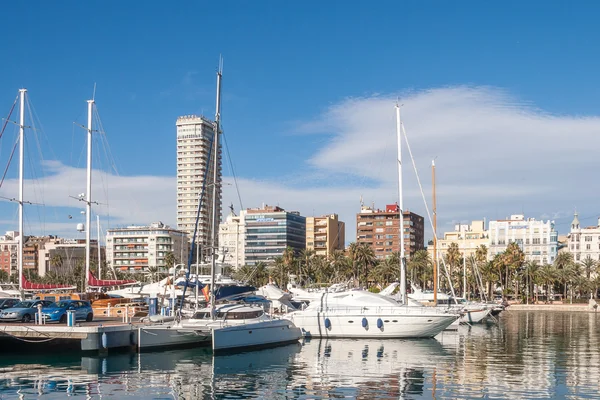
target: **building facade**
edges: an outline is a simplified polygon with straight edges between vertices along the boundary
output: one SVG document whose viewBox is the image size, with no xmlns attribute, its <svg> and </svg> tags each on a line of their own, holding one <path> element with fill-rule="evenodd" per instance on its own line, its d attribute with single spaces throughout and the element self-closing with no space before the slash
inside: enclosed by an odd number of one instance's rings
<svg viewBox="0 0 600 400">
<path fill-rule="evenodd" d="M 243 210 L 240 216 L 236 215 L 232 210 L 224 222 L 219 225 L 219 251 L 221 251 L 223 256 L 223 263 L 230 265 L 235 269 L 237 269 L 244 265 L 245 250 L 245 223 L 243 215 L 245 213 Z"/>
<path fill-rule="evenodd" d="M 37 253 L 38 261 L 39 275 L 43 276 L 48 272 L 53 271 L 59 274 L 69 274 L 78 265 L 85 265 L 85 249 L 86 245 L 84 239 L 74 239 L 52 238 L 43 243 L 39 248 Z M 98 265 L 98 241 L 94 239 L 90 239 L 90 263 L 94 265 Z M 104 249 L 101 247 L 101 256 L 105 261 Z"/>
<path fill-rule="evenodd" d="M 16 272 L 18 268 L 18 252 L 19 232 L 13 231 L 9 231 L 0 236 L 0 269 L 4 271 L 10 275 Z"/>
<path fill-rule="evenodd" d="M 165 264 L 165 255 L 171 251 L 175 257 L 177 263 L 187 263 L 189 252 L 189 244 L 187 232 L 170 228 L 161 222 L 157 222 L 147 226 L 131 226 L 124 228 L 108 229 L 106 239 L 106 260 L 108 265 L 123 271 L 145 271 L 149 267 L 157 267 L 163 270 L 170 267 Z"/>
<path fill-rule="evenodd" d="M 211 245 L 213 191 L 214 175 L 213 151 L 212 146 L 215 131 L 215 123 L 201 116 L 189 115 L 178 118 L 176 123 L 177 129 L 177 229 L 187 233 L 190 241 L 194 232 L 199 202 L 204 187 L 204 191 L 198 224 L 197 241 L 204 247 Z M 221 147 L 219 144 L 218 159 L 217 197 L 216 202 L 218 223 L 221 218 Z M 206 174 L 207 163 L 209 163 L 208 173 Z"/>
<path fill-rule="evenodd" d="M 384 210 L 376 209 L 373 207 L 361 206 L 361 209 L 356 218 L 357 230 L 357 243 L 361 244 L 363 243 L 372 247 L 377 258 L 382 259 L 400 250 L 399 227 L 399 216 L 400 210 L 398 204 L 387 205 Z M 406 257 L 410 258 L 416 251 L 424 249 L 424 218 L 418 214 L 405 210 L 403 213 L 403 238 Z"/>
<path fill-rule="evenodd" d="M 438 259 L 445 257 L 448 249 L 452 243 L 456 243 L 463 257 L 475 256 L 476 251 L 482 244 L 489 248 L 489 233 L 485 228 L 485 222 L 482 220 L 476 220 L 468 224 L 456 224 L 454 231 L 444 233 L 443 239 L 437 239 L 437 247 Z M 427 249 L 430 256 L 433 260 L 434 255 L 433 250 L 433 243 L 431 242 Z"/>
<path fill-rule="evenodd" d="M 510 219 L 493 221 L 489 222 L 489 235 L 490 239 L 488 257 L 491 258 L 507 249 L 508 243 L 516 242 L 524 252 L 526 261 L 536 261 L 540 264 L 553 263 L 557 256 L 558 244 L 558 234 L 555 229 L 553 221 L 539 221 L 534 218 L 525 218 L 523 214 L 517 215 L 511 215 Z"/>
<path fill-rule="evenodd" d="M 598 218 L 597 226 L 586 227 L 582 228 L 579 221 L 577 212 L 575 213 L 570 232 L 567 238 L 567 251 L 572 252 L 575 262 L 583 262 L 587 257 L 597 262 L 600 261 L 600 218 Z"/>
<path fill-rule="evenodd" d="M 298 253 L 306 247 L 306 219 L 297 212 L 289 212 L 277 206 L 270 206 L 266 205 L 261 208 L 247 209 L 241 213 L 245 225 L 244 264 L 253 265 L 259 262 L 270 263 L 277 257 L 282 255 L 288 246 Z"/>
<path fill-rule="evenodd" d="M 345 246 L 345 222 L 339 221 L 337 213 L 318 217 L 306 217 L 306 249 L 314 250 L 316 255 L 328 257 L 335 250 L 344 250 Z"/>
</svg>

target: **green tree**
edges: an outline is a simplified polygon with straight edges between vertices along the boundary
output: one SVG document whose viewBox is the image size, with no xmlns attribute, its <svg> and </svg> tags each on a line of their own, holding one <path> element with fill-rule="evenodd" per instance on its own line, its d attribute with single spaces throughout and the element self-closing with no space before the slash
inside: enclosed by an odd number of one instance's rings
<svg viewBox="0 0 600 400">
<path fill-rule="evenodd" d="M 412 256 L 407 264 L 407 268 L 412 282 L 420 286 L 421 288 L 426 289 L 428 282 L 432 281 L 433 277 L 433 264 L 430 256 L 427 250 L 417 250 Z M 396 255 L 396 263 L 399 257 Z"/>
<path fill-rule="evenodd" d="M 385 287 L 391 283 L 399 280 L 400 272 L 400 265 L 398 253 L 394 253 L 379 262 L 371 269 L 370 276 L 370 280 L 376 282 L 380 283 L 382 287 Z"/>
<path fill-rule="evenodd" d="M 590 280 L 592 272 L 596 269 L 597 263 L 588 255 L 581 263 L 582 266 L 584 271 L 585 271 L 585 275 L 588 280 Z"/>
<path fill-rule="evenodd" d="M 364 282 L 365 287 L 368 287 L 368 278 L 370 267 L 375 266 L 376 259 L 373 248 L 367 244 L 361 243 L 356 246 L 352 249 L 351 256 L 353 263 L 357 268 L 356 275 L 358 279 L 362 273 L 364 279 L 363 284 Z"/>
<path fill-rule="evenodd" d="M 176 263 L 176 259 L 174 253 L 171 251 L 169 251 L 165 253 L 164 258 L 165 267 L 167 271 L 168 272 L 170 268 L 172 268 L 174 267 Z"/>
<path fill-rule="evenodd" d="M 462 257 L 458 244 L 452 241 L 449 246 L 445 256 L 444 260 L 448 268 L 448 273 L 452 282 L 453 287 L 457 288 L 459 284 L 459 278 L 460 272 L 458 267 L 461 265 Z"/>
<path fill-rule="evenodd" d="M 351 279 L 352 275 L 352 263 L 350 259 L 346 256 L 344 250 L 335 250 L 330 254 L 329 261 L 330 265 L 332 269 L 333 279 L 334 282 L 337 283 Z"/>
<path fill-rule="evenodd" d="M 545 264 L 540 267 L 538 274 L 538 279 L 541 285 L 545 286 L 546 301 L 550 301 L 552 293 L 551 292 L 551 288 L 556 280 L 556 269 L 553 265 L 549 264 Z"/>
</svg>

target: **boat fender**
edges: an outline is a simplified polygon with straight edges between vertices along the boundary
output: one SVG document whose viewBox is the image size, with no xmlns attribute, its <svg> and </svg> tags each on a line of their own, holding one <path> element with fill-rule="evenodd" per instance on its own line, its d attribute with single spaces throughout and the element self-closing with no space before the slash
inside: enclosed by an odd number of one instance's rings
<svg viewBox="0 0 600 400">
<path fill-rule="evenodd" d="M 103 350 L 108 348 L 108 337 L 106 333 L 107 332 L 103 332 L 101 338 L 101 342 Z"/>
<path fill-rule="evenodd" d="M 362 322 L 362 327 L 367 328 L 368 324 L 368 319 L 367 321 L 366 317 L 363 317 Z"/>
<path fill-rule="evenodd" d="M 330 329 L 331 327 L 331 323 L 329 319 L 330 318 L 325 318 L 324 324 L 325 322 L 325 328 Z"/>
<path fill-rule="evenodd" d="M 383 322 L 381 318 L 378 318 L 377 322 L 377 326 L 380 330 L 381 329 L 383 328 Z"/>
</svg>

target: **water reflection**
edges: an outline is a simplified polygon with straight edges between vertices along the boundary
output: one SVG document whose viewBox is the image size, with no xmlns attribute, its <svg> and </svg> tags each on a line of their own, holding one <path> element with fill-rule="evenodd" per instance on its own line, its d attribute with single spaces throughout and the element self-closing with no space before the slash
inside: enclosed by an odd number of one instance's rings
<svg viewBox="0 0 600 400">
<path fill-rule="evenodd" d="M 313 340 L 300 344 L 254 352 L 216 357 L 207 349 L 182 350 L 140 354 L 122 353 L 103 358 L 71 354 L 51 355 L 1 355 L 0 360 L 0 398 L 27 398 L 62 399 L 66 394 L 76 398 L 191 398 L 367 398 L 378 399 L 401 398 L 434 398 L 439 399 L 474 398 L 598 398 L 600 393 L 600 342 L 598 332 L 600 321 L 598 315 L 543 312 L 506 312 L 498 324 L 463 327 L 457 332 L 445 333 L 432 340 Z"/>
</svg>

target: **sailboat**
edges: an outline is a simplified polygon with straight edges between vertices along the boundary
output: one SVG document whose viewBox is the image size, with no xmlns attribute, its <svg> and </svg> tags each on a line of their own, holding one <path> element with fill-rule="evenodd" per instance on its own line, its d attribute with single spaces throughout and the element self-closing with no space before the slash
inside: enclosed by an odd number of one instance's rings
<svg viewBox="0 0 600 400">
<path fill-rule="evenodd" d="M 176 320 L 168 324 L 140 329 L 139 348 L 161 347 L 185 344 L 212 344 L 213 351 L 218 352 L 257 347 L 271 347 L 296 342 L 302 337 L 302 332 L 292 322 L 267 315 L 262 307 L 245 304 L 216 304 L 216 270 L 218 219 L 216 203 L 218 194 L 218 165 L 220 122 L 222 66 L 220 65 L 217 74 L 217 90 L 215 126 L 211 149 L 208 160 L 213 162 L 212 206 L 212 220 L 211 235 L 212 245 L 210 291 L 209 306 L 194 313 L 192 318 L 182 320 L 181 311 L 182 303 L 176 314 Z M 185 280 L 189 281 L 192 257 L 191 251 Z M 195 248 L 196 232 L 193 233 L 191 249 Z M 188 284 L 183 286 L 183 297 L 184 299 Z M 198 207 L 198 216 L 202 205 L 200 200 Z M 207 162 L 205 177 L 210 169 Z"/>
<path fill-rule="evenodd" d="M 399 106 L 396 105 L 398 155 L 399 203 L 399 233 L 401 270 L 400 291 L 400 302 L 388 296 L 373 293 L 366 291 L 353 291 L 334 293 L 322 293 L 319 298 L 312 301 L 306 309 L 292 312 L 284 316 L 303 329 L 308 336 L 338 338 L 430 338 L 437 335 L 458 319 L 459 315 L 431 310 L 424 307 L 410 307 L 406 295 L 406 274 L 403 235 L 402 169 L 401 150 L 401 126 Z"/>
<path fill-rule="evenodd" d="M 27 89 L 19 89 L 19 95 L 20 111 L 18 124 L 19 128 L 19 196 L 18 200 L 10 199 L 12 201 L 17 201 L 19 210 L 19 222 L 18 253 L 17 258 L 18 262 L 19 290 L 22 299 L 24 299 L 24 292 L 29 291 L 50 290 L 57 289 L 66 290 L 75 288 L 71 286 L 55 284 L 35 284 L 28 281 L 24 275 L 23 264 L 24 251 L 23 250 L 25 237 L 24 232 L 24 205 L 26 202 L 24 199 L 24 149 L 25 127 L 25 106 Z"/>
</svg>

